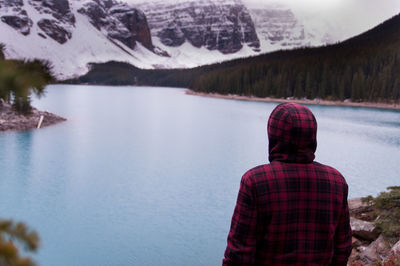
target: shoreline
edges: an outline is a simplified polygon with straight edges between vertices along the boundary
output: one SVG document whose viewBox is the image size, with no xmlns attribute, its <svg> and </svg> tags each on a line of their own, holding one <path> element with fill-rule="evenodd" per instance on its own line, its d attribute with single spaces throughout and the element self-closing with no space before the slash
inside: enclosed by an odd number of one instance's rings
<svg viewBox="0 0 400 266">
<path fill-rule="evenodd" d="M 309 105 L 331 106 L 354 107 L 374 108 L 379 109 L 400 110 L 400 102 L 391 104 L 389 103 L 359 102 L 343 101 L 335 101 L 316 99 L 312 100 L 306 99 L 294 99 L 272 98 L 263 98 L 252 96 L 244 96 L 229 94 L 227 95 L 215 93 L 210 93 L 196 92 L 192 90 L 188 89 L 184 92 L 188 95 L 198 96 L 211 98 L 228 99 L 232 100 L 251 101 L 258 102 L 281 103 L 292 102 L 300 104 Z"/>
<path fill-rule="evenodd" d="M 41 128 L 60 123 L 67 120 L 67 119 L 45 111 L 41 111 L 33 107 L 31 114 L 25 116 L 19 114 L 12 109 L 10 104 L 0 103 L 0 132 L 15 131 L 24 131 L 33 129 L 37 129 L 38 124 L 41 116 L 44 116 L 41 126 Z"/>
</svg>

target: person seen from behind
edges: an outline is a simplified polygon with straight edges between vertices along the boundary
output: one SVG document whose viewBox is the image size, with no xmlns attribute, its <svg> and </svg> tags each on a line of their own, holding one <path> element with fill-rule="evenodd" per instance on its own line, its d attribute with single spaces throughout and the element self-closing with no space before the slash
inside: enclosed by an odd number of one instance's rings
<svg viewBox="0 0 400 266">
<path fill-rule="evenodd" d="M 249 170 L 242 177 L 236 205 L 232 219 L 223 265 L 346 265 L 352 248 L 352 234 L 349 219 L 349 213 L 347 200 L 348 192 L 348 186 L 344 178 L 336 169 L 314 161 L 317 144 L 317 125 L 315 117 L 307 107 L 293 103 L 285 103 L 277 106 L 270 115 L 268 122 L 269 156 L 270 164 L 262 165 Z"/>
</svg>

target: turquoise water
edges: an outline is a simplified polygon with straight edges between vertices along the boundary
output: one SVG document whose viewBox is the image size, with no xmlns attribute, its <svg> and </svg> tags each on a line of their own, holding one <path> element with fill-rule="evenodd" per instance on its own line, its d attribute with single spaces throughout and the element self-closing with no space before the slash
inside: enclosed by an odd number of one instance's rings
<svg viewBox="0 0 400 266">
<path fill-rule="evenodd" d="M 186 95 L 182 89 L 56 85 L 49 86 L 47 96 L 33 103 L 40 109 L 47 110 L 68 118 L 67 122 L 38 130 L 0 133 L 0 217 L 25 221 L 39 232 L 43 245 L 34 257 L 42 266 L 163 265 L 220 265 L 241 176 L 248 168 L 267 162 L 266 120 L 276 104 L 213 99 Z M 336 167 L 346 177 L 350 188 L 350 197 L 375 195 L 390 185 L 400 185 L 400 112 L 373 109 L 311 106 L 319 125 L 317 161 Z"/>
</svg>

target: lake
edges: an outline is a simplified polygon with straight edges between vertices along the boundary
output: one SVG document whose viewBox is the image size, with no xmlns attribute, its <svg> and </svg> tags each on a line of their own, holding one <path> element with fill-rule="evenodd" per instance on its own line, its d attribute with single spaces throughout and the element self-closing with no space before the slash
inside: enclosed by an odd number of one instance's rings
<svg viewBox="0 0 400 266">
<path fill-rule="evenodd" d="M 209 266 L 221 264 L 232 214 L 242 174 L 248 169 L 267 162 L 267 140 L 266 125 L 270 112 L 278 104 L 227 100 L 186 95 L 183 89 L 164 88 L 86 86 L 48 85 L 46 97 L 34 101 L 34 106 L 65 117 L 69 121 L 39 130 L 0 133 L 0 217 L 24 221 L 41 234 L 42 246 L 34 258 L 43 266 L 93 266 L 156 265 Z M 318 121 L 318 144 L 316 161 L 334 166 L 345 176 L 349 185 L 349 197 L 376 195 L 389 186 L 400 185 L 400 112 L 385 110 L 345 107 L 310 106 Z"/>
</svg>

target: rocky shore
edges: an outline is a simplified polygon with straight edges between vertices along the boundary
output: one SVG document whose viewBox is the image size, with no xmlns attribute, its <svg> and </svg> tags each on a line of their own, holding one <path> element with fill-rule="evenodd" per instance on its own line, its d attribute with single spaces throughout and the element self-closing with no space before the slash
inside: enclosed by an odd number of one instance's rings
<svg viewBox="0 0 400 266">
<path fill-rule="evenodd" d="M 374 222 L 377 218 L 372 215 L 372 211 L 373 211 L 367 203 L 363 203 L 360 198 L 349 199 L 350 220 L 353 236 L 352 243 L 353 249 L 347 265 L 355 266 L 372 265 L 381 265 L 383 261 L 389 261 L 395 264 L 383 264 L 384 265 L 400 265 L 400 239 L 394 238 L 388 238 L 384 236 L 374 224 Z"/>
<path fill-rule="evenodd" d="M 374 108 L 385 109 L 400 110 L 400 102 L 394 103 L 385 103 L 363 102 L 352 102 L 347 100 L 345 101 L 333 101 L 318 99 L 311 100 L 309 99 L 305 99 L 285 98 L 287 99 L 279 98 L 263 98 L 251 96 L 244 96 L 228 94 L 228 95 L 221 94 L 215 93 L 208 93 L 196 92 L 192 90 L 186 90 L 186 94 L 191 95 L 206 97 L 228 99 L 249 101 L 268 102 L 282 103 L 289 102 L 293 102 L 301 104 L 310 105 L 338 106 L 344 106 L 361 107 Z"/>
<path fill-rule="evenodd" d="M 26 130 L 33 129 L 37 128 L 40 118 L 43 114 L 43 119 L 41 127 L 52 125 L 57 123 L 65 121 L 66 119 L 51 113 L 44 111 L 40 111 L 34 108 L 32 110 L 31 114 L 25 116 L 19 114 L 13 110 L 9 104 L 4 103 L 0 103 L 0 131 L 9 131 L 14 130 L 21 131 Z"/>
</svg>

